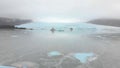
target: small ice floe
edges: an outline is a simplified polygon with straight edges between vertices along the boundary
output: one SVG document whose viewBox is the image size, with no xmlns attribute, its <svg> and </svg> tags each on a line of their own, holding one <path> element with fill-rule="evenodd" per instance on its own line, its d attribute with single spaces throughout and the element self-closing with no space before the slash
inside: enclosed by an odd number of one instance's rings
<svg viewBox="0 0 120 68">
<path fill-rule="evenodd" d="M 17 67 L 5 66 L 0 66 L 0 68 L 15 68 Z"/>
<path fill-rule="evenodd" d="M 102 36 L 98 36 L 100 35 L 96 36 L 96 38 L 102 38 Z"/>
<path fill-rule="evenodd" d="M 32 62 L 25 61 L 23 62 L 19 62 L 11 64 L 11 66 L 15 66 L 17 68 L 39 68 L 39 64 Z"/>
<path fill-rule="evenodd" d="M 63 54 L 57 51 L 51 51 L 53 52 L 49 52 L 48 55 L 49 57 L 58 56 L 62 55 Z"/>
<path fill-rule="evenodd" d="M 17 35 L 12 35 L 11 37 L 15 38 L 19 37 Z"/>
<path fill-rule="evenodd" d="M 98 58 L 94 57 L 94 53 L 75 53 L 75 54 L 73 54 L 73 57 L 79 60 L 81 63 L 85 63 L 89 61 L 92 61 Z M 94 58 L 93 57 L 94 57 Z"/>
<path fill-rule="evenodd" d="M 95 57 L 91 57 L 87 60 L 90 62 L 91 62 L 97 59 L 97 56 L 93 56 Z"/>
</svg>

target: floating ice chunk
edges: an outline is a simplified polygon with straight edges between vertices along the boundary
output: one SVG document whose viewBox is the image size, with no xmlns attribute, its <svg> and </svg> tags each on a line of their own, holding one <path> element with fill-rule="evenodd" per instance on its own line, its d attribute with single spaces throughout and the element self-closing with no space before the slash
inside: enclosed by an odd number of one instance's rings
<svg viewBox="0 0 120 68">
<path fill-rule="evenodd" d="M 0 68 L 15 68 L 17 67 L 5 66 L 0 66 Z"/>
<path fill-rule="evenodd" d="M 16 38 L 19 36 L 15 35 L 10 36 Z"/>
<path fill-rule="evenodd" d="M 81 63 L 86 63 L 87 62 L 89 57 L 93 57 L 95 55 L 92 53 L 76 53 L 72 55 L 77 59 L 80 60 Z"/>
<path fill-rule="evenodd" d="M 90 62 L 91 62 L 97 59 L 97 56 L 93 56 L 95 57 L 91 57 L 87 60 Z"/>
<path fill-rule="evenodd" d="M 28 68 L 27 65 L 23 65 L 23 68 Z"/>
<path fill-rule="evenodd" d="M 48 55 L 48 56 L 52 57 L 53 56 L 58 56 L 62 55 L 60 52 L 56 51 L 51 51 L 53 52 L 49 52 Z"/>
<path fill-rule="evenodd" d="M 11 66 L 15 66 L 17 68 L 39 68 L 39 64 L 32 62 L 26 61 L 22 61 L 24 62 L 18 62 L 11 64 Z"/>
</svg>

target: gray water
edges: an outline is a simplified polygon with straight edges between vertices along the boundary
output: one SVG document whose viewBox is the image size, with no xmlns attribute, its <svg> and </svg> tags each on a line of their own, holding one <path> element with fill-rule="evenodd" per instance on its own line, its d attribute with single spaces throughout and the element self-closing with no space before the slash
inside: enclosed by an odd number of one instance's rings
<svg viewBox="0 0 120 68">
<path fill-rule="evenodd" d="M 73 29 L 73 31 L 70 31 L 69 29 L 70 25 L 68 28 L 65 28 L 65 31 L 60 31 L 58 30 L 54 32 L 51 32 L 50 29 L 43 30 L 43 29 L 28 30 L 12 29 L 0 29 L 0 65 L 3 66 L 10 66 L 20 68 L 24 68 L 22 67 L 29 68 L 119 68 L 120 66 L 120 53 L 119 55 L 120 49 L 120 28 L 103 26 L 101 27 L 102 26 L 91 28 L 85 28 L 77 30 L 78 29 Z"/>
</svg>

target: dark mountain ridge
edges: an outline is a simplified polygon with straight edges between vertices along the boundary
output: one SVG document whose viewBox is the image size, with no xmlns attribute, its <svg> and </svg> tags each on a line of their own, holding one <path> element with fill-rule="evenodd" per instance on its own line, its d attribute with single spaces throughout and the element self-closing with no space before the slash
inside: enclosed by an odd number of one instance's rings
<svg viewBox="0 0 120 68">
<path fill-rule="evenodd" d="M 100 25 L 104 25 L 113 26 L 120 27 L 120 19 L 96 19 L 94 20 L 88 21 L 88 23 L 96 24 Z"/>
<path fill-rule="evenodd" d="M 33 21 L 30 19 L 18 19 L 10 18 L 0 17 L 0 28 L 12 28 L 16 25 L 17 25 L 28 23 Z"/>
</svg>

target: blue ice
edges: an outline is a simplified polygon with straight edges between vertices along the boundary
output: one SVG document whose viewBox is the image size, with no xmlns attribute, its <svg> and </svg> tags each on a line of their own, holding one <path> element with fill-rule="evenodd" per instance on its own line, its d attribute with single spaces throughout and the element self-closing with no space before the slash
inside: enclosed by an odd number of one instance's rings
<svg viewBox="0 0 120 68">
<path fill-rule="evenodd" d="M 95 55 L 92 53 L 77 53 L 73 55 L 76 59 L 80 60 L 81 63 L 86 63 L 89 57 L 91 57 Z"/>
<path fill-rule="evenodd" d="M 0 66 L 0 68 L 15 68 L 17 67 L 5 66 Z"/>
<path fill-rule="evenodd" d="M 48 55 L 49 56 L 56 56 L 63 55 L 59 52 L 57 51 L 51 51 L 53 52 L 49 52 Z"/>
</svg>

